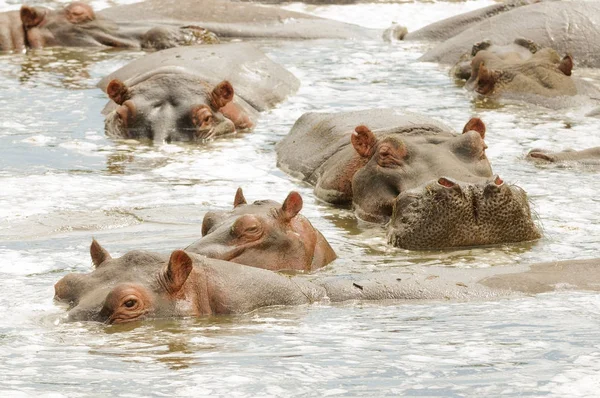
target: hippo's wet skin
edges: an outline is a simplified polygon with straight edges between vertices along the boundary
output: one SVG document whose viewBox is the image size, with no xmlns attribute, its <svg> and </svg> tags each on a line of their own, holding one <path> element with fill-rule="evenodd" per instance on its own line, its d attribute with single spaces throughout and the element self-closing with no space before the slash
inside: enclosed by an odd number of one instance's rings
<svg viewBox="0 0 600 398">
<path fill-rule="evenodd" d="M 186 248 L 187 252 L 197 253 L 209 257 L 272 270 L 292 270 L 309 272 L 327 265 L 336 258 L 335 253 L 321 233 L 313 227 L 309 221 L 299 213 L 302 208 L 302 197 L 296 192 L 291 192 L 282 204 L 269 200 L 256 201 L 248 205 L 241 189 L 238 189 L 234 201 L 234 208 L 230 211 L 219 212 L 211 211 L 205 215 L 202 226 L 202 238 Z"/>
<path fill-rule="evenodd" d="M 259 111 L 270 109 L 298 89 L 299 82 L 291 73 L 269 59 L 259 50 L 249 44 L 229 43 L 229 44 L 173 48 L 148 55 L 132 62 L 104 78 L 99 85 L 108 95 L 111 100 L 103 112 L 107 114 L 105 122 L 106 135 L 116 138 L 128 138 L 164 141 L 197 141 L 251 129 L 255 124 Z"/>
<path fill-rule="evenodd" d="M 38 48 L 58 46 L 71 47 L 97 47 L 101 46 L 130 48 L 163 49 L 187 44 L 210 43 L 219 41 L 215 35 L 198 26 L 131 26 L 125 25 L 121 26 L 108 19 L 98 16 L 90 6 L 81 2 L 73 2 L 59 10 L 23 5 L 20 10 L 0 13 L 0 51 L 21 51 L 27 48 Z"/>
<path fill-rule="evenodd" d="M 309 113 L 302 116 L 277 148 L 279 166 L 286 171 L 315 185 L 315 193 L 319 198 L 334 204 L 352 204 L 358 217 L 367 221 L 388 222 L 388 241 L 393 245 L 410 249 L 428 249 L 491 244 L 539 239 L 540 233 L 532 220 L 526 195 L 522 189 L 505 183 L 499 176 L 494 175 L 485 153 L 485 124 L 475 117 L 467 123 L 460 135 L 452 133 L 450 128 L 438 122 L 416 114 L 401 114 L 389 109 L 374 110 L 337 114 Z"/>
<path fill-rule="evenodd" d="M 150 318 L 182 317 L 239 313 L 246 313 L 258 308 L 276 305 L 300 305 L 323 301 L 340 302 L 350 300 L 483 300 L 564 289 L 600 290 L 600 260 L 567 261 L 537 264 L 529 266 L 497 267 L 469 270 L 428 267 L 399 273 L 380 273 L 367 277 L 290 277 L 267 270 L 208 258 L 180 250 L 175 251 L 169 256 L 143 251 L 132 251 L 114 260 L 95 240 L 90 248 L 95 270 L 86 274 L 68 274 L 55 284 L 55 300 L 69 304 L 68 321 L 96 321 L 115 324 Z"/>
<path fill-rule="evenodd" d="M 572 163 L 595 166 L 600 165 L 600 147 L 595 147 L 582 150 L 575 150 L 571 149 L 555 152 L 542 149 L 533 149 L 527 154 L 526 159 L 532 161 L 543 163 Z"/>
</svg>

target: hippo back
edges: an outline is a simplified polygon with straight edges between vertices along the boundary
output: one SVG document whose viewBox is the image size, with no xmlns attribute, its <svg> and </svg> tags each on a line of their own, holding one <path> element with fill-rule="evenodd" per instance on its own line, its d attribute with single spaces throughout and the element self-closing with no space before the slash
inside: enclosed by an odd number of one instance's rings
<svg viewBox="0 0 600 398">
<path fill-rule="evenodd" d="M 106 88 L 111 80 L 118 79 L 132 85 L 149 77 L 156 73 L 175 73 L 190 74 L 201 78 L 214 86 L 222 80 L 229 80 L 233 86 L 236 94 L 258 111 L 263 111 L 271 108 L 291 94 L 295 93 L 299 87 L 299 81 L 294 75 L 278 64 L 269 59 L 265 54 L 252 45 L 241 43 L 228 43 L 230 44 L 196 46 L 187 48 L 174 48 L 153 53 L 132 62 L 105 77 L 99 82 L 98 87 L 106 92 Z"/>
<path fill-rule="evenodd" d="M 359 125 L 366 125 L 377 134 L 407 133 L 413 130 L 426 131 L 436 134 L 447 134 L 452 130 L 442 123 L 418 114 L 399 111 L 391 108 L 384 108 L 340 113 L 320 113 L 310 112 L 303 115 L 297 120 L 290 132 L 277 146 L 277 160 L 278 166 L 288 173 L 302 179 L 306 180 L 324 163 L 343 148 L 350 145 L 350 137 L 355 128 Z"/>
</svg>

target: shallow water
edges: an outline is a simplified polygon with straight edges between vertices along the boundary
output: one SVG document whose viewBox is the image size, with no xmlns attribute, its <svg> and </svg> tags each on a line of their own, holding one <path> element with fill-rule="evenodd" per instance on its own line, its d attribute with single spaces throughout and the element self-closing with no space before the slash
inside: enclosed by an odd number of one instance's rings
<svg viewBox="0 0 600 398">
<path fill-rule="evenodd" d="M 582 116 L 586 109 L 552 110 L 518 103 L 496 104 L 475 102 L 448 77 L 445 67 L 414 62 L 426 47 L 411 43 L 296 41 L 287 43 L 261 43 L 261 48 L 302 80 L 301 90 L 278 108 L 263 114 L 255 132 L 198 146 L 114 142 L 104 136 L 101 112 L 107 98 L 95 85 L 100 78 L 144 53 L 82 50 L 47 50 L 0 57 L 0 291 L 0 396 L 174 395 L 187 396 L 488 396 L 596 396 L 600 386 L 599 296 L 591 293 L 565 292 L 491 302 L 453 303 L 368 303 L 263 309 L 247 315 L 202 319 L 168 320 L 109 327 L 95 324 L 60 322 L 65 309 L 52 303 L 53 284 L 68 272 L 87 272 L 91 268 L 88 251 L 92 235 L 115 256 L 134 248 L 165 252 L 188 245 L 199 236 L 202 217 L 207 210 L 230 208 L 236 188 L 242 186 L 248 199 L 284 199 L 290 190 L 297 190 L 305 197 L 303 213 L 325 234 L 340 258 L 320 272 L 329 275 L 380 271 L 412 264 L 483 267 L 551 260 L 597 257 L 600 228 L 596 222 L 600 207 L 596 186 L 598 169 L 581 167 L 540 167 L 524 161 L 524 155 L 534 147 L 581 149 L 600 145 L 599 120 Z M 539 242 L 453 251 L 414 252 L 387 247 L 382 228 L 357 221 L 348 209 L 336 209 L 315 199 L 310 188 L 276 169 L 274 147 L 303 112 L 350 110 L 386 106 L 423 113 L 444 121 L 458 131 L 473 114 L 487 123 L 488 156 L 496 173 L 527 190 L 545 235 Z M 316 7 L 294 4 L 289 7 L 361 23 L 375 15 L 382 26 L 409 14 L 411 30 L 448 15 L 487 5 L 490 1 L 471 1 L 463 3 L 425 3 Z M 598 84 L 600 75 L 592 71 L 576 70 Z M 18 7 L 16 1 L 0 1 L 0 10 Z"/>
</svg>

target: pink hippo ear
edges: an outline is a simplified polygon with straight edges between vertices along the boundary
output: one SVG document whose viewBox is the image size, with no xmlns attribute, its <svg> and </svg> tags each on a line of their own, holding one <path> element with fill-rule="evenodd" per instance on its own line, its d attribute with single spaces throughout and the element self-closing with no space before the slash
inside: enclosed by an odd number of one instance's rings
<svg viewBox="0 0 600 398">
<path fill-rule="evenodd" d="M 95 14 L 91 6 L 87 4 L 80 2 L 73 2 L 65 7 L 64 10 L 66 18 L 70 23 L 74 24 L 78 24 L 91 21 L 95 19 Z"/>
<path fill-rule="evenodd" d="M 288 195 L 283 204 L 281 208 L 281 214 L 285 221 L 289 221 L 295 217 L 301 210 L 303 206 L 303 202 L 302 198 L 298 192 L 292 191 Z"/>
<path fill-rule="evenodd" d="M 96 268 L 100 266 L 104 262 L 113 258 L 109 254 L 95 239 L 93 239 L 90 248 L 90 253 L 93 263 Z"/>
<path fill-rule="evenodd" d="M 247 204 L 247 202 L 245 198 L 241 187 L 238 187 L 238 188 L 235 195 L 233 206 L 235 208 L 241 205 L 246 204 Z"/>
<path fill-rule="evenodd" d="M 38 7 L 34 7 L 23 5 L 20 10 L 20 17 L 24 28 L 26 29 L 34 27 L 40 25 L 45 18 L 47 10 L 43 8 Z"/>
<path fill-rule="evenodd" d="M 558 69 L 562 72 L 567 76 L 571 76 L 572 72 L 573 65 L 573 59 L 571 55 L 567 53 L 562 59 L 559 64 Z"/>
<path fill-rule="evenodd" d="M 484 123 L 480 118 L 474 117 L 473 116 L 466 124 L 463 129 L 463 134 L 464 134 L 470 131 L 475 131 L 479 133 L 482 139 L 486 138 L 485 137 L 486 127 Z"/>
<path fill-rule="evenodd" d="M 352 134 L 351 139 L 352 144 L 358 154 L 362 157 L 371 157 L 373 148 L 375 147 L 377 140 L 371 130 L 367 127 L 363 125 L 355 127 L 355 133 Z"/>
<path fill-rule="evenodd" d="M 496 83 L 501 74 L 498 71 L 490 70 L 485 66 L 484 62 L 480 62 L 479 69 L 477 75 L 477 86 L 475 90 L 480 94 L 485 95 L 492 93 L 494 89 Z"/>
<path fill-rule="evenodd" d="M 166 269 L 163 274 L 163 285 L 169 294 L 177 294 L 181 289 L 188 278 L 193 268 L 193 262 L 189 255 L 182 250 L 177 250 L 172 253 Z"/>
<path fill-rule="evenodd" d="M 233 87 L 230 82 L 225 80 L 218 84 L 213 90 L 211 94 L 212 101 L 214 108 L 218 110 L 226 105 L 233 100 L 234 96 L 234 91 Z"/>
<path fill-rule="evenodd" d="M 129 88 L 123 82 L 118 79 L 112 79 L 109 83 L 106 89 L 107 94 L 111 100 L 120 105 L 130 98 Z"/>
</svg>

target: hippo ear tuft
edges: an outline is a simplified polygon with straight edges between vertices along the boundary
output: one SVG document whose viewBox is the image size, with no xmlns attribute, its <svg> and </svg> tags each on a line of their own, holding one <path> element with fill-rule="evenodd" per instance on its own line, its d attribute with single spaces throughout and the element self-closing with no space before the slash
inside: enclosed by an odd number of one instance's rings
<svg viewBox="0 0 600 398">
<path fill-rule="evenodd" d="M 129 99 L 130 96 L 128 87 L 121 80 L 117 79 L 112 79 L 109 83 L 106 89 L 107 94 L 111 100 L 120 105 L 122 105 L 125 101 Z"/>
<path fill-rule="evenodd" d="M 90 248 L 90 253 L 93 263 L 96 268 L 100 266 L 104 262 L 108 260 L 112 259 L 108 251 L 103 248 L 95 239 L 93 239 Z"/>
<path fill-rule="evenodd" d="M 479 133 L 482 139 L 486 138 L 485 137 L 486 127 L 484 123 L 480 118 L 474 117 L 473 116 L 466 124 L 463 129 L 463 134 L 464 134 L 470 131 L 475 131 Z"/>
<path fill-rule="evenodd" d="M 483 95 L 490 94 L 494 89 L 496 82 L 500 76 L 499 72 L 493 70 L 489 70 L 485 65 L 484 62 L 480 62 L 479 69 L 477 75 L 477 85 L 476 90 L 478 93 Z"/>
<path fill-rule="evenodd" d="M 367 127 L 363 125 L 355 127 L 355 133 L 352 134 L 351 139 L 352 144 L 358 154 L 362 157 L 370 157 L 372 154 L 372 150 L 376 144 L 377 140 L 371 130 Z"/>
<path fill-rule="evenodd" d="M 238 187 L 238 188 L 235 195 L 233 206 L 235 208 L 241 205 L 246 204 L 247 204 L 247 202 L 244 196 L 243 191 L 241 187 Z"/>
<path fill-rule="evenodd" d="M 23 5 L 20 10 L 20 16 L 24 29 L 31 28 L 37 26 L 42 23 L 44 19 L 46 14 L 46 10 L 38 7 L 34 7 Z"/>
<path fill-rule="evenodd" d="M 571 55 L 567 54 L 562 58 L 558 67 L 558 69 L 562 72 L 567 76 L 571 76 L 572 72 L 573 65 L 573 59 Z"/>
<path fill-rule="evenodd" d="M 171 253 L 169 262 L 165 271 L 164 272 L 164 276 L 165 286 L 169 293 L 174 294 L 179 292 L 188 278 L 193 268 L 193 262 L 187 253 L 182 250 L 177 250 Z"/>
<path fill-rule="evenodd" d="M 234 91 L 233 87 L 229 81 L 225 80 L 216 86 L 213 90 L 211 94 L 213 105 L 217 110 L 223 107 L 233 100 L 234 96 Z"/>
<path fill-rule="evenodd" d="M 285 221 L 289 221 L 297 215 L 301 210 L 303 206 L 303 201 L 301 196 L 297 191 L 293 191 L 289 193 L 284 202 L 281 209 L 281 213 Z"/>
</svg>

